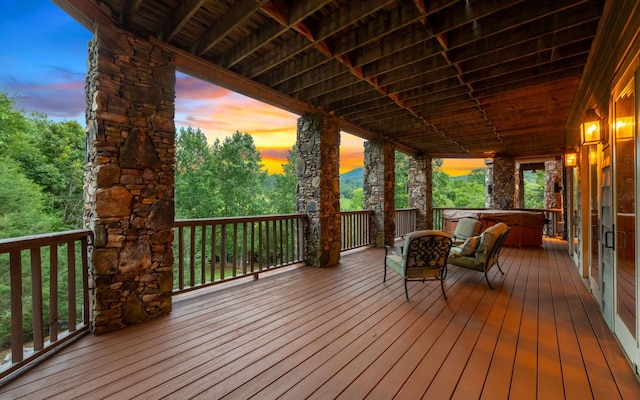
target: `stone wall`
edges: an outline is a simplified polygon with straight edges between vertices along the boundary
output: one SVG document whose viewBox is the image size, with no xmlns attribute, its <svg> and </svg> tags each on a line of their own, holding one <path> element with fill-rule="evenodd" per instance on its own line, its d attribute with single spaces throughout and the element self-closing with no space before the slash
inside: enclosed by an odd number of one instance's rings
<svg viewBox="0 0 640 400">
<path fill-rule="evenodd" d="M 90 252 L 90 285 L 93 294 L 91 302 L 91 329 L 96 335 L 169 313 L 171 308 L 173 254 L 172 250 L 174 214 L 174 106 L 175 68 L 172 54 L 141 39 L 122 32 L 100 27 L 89 46 L 88 72 L 86 84 L 87 104 L 87 161 L 85 169 L 85 224 L 95 233 Z"/>
<path fill-rule="evenodd" d="M 410 157 L 409 161 L 408 180 L 408 208 L 418 208 L 416 226 L 416 230 L 432 229 L 433 225 L 432 181 L 432 159 L 428 157 L 420 156 L 418 157 Z"/>
<path fill-rule="evenodd" d="M 515 165 L 515 160 L 512 158 L 501 158 L 497 157 L 493 159 L 492 168 L 488 168 L 492 163 L 487 163 L 487 171 L 486 182 L 488 186 L 491 185 L 491 191 L 487 190 L 488 202 L 487 208 L 500 209 L 513 209 L 515 202 L 515 182 L 516 178 Z"/>
<path fill-rule="evenodd" d="M 318 113 L 304 115 L 298 119 L 297 132 L 297 145 L 298 156 L 296 168 L 298 181 L 296 209 L 298 213 L 307 213 L 309 220 L 308 230 L 306 234 L 306 264 L 319 267 L 333 265 L 339 262 L 341 245 L 340 197 L 339 178 L 339 156 L 340 134 L 338 125 L 335 119 L 326 114 Z"/>
<path fill-rule="evenodd" d="M 391 143 L 380 141 L 367 141 L 364 145 L 364 178 L 363 182 L 364 202 L 364 209 L 373 211 L 373 221 L 371 229 L 372 240 L 376 247 L 382 247 L 386 244 L 393 245 L 395 234 L 395 149 Z"/>
<path fill-rule="evenodd" d="M 545 191 L 544 200 L 545 208 L 550 209 L 561 209 L 563 206 L 563 160 L 558 160 L 556 161 L 549 161 L 545 162 Z"/>
</svg>

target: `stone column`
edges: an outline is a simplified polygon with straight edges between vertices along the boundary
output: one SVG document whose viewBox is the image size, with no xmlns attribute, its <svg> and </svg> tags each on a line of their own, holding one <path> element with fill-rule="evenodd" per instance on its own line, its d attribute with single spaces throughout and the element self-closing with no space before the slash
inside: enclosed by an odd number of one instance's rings
<svg viewBox="0 0 640 400">
<path fill-rule="evenodd" d="M 91 301 L 91 329 L 96 334 L 111 331 L 169 313 L 172 307 L 171 299 L 173 284 L 173 255 L 172 251 L 174 214 L 174 126 L 175 70 L 173 54 L 125 32 L 100 26 L 89 46 L 88 72 L 86 84 L 87 106 L 87 162 L 85 168 L 85 223 L 95 234 L 90 250 L 90 285 L 93 295 Z"/>
<path fill-rule="evenodd" d="M 561 160 L 554 161 L 549 161 L 545 162 L 545 188 L 544 203 L 546 209 L 561 209 L 563 205 L 563 161 Z"/>
<path fill-rule="evenodd" d="M 318 113 L 304 115 L 298 119 L 297 130 L 297 145 L 298 156 L 296 168 L 298 181 L 296 212 L 308 214 L 309 220 L 308 230 L 306 234 L 306 264 L 321 267 L 337 264 L 340 260 L 341 240 L 340 198 L 339 177 L 339 157 L 340 131 L 336 120 L 328 114 Z"/>
<path fill-rule="evenodd" d="M 515 168 L 515 177 L 517 178 L 515 182 L 515 200 L 516 208 L 525 209 L 525 197 L 524 176 L 524 172 L 525 172 L 520 163 L 516 163 Z"/>
<path fill-rule="evenodd" d="M 367 141 L 364 145 L 364 179 L 363 186 L 365 210 L 373 210 L 372 239 L 376 247 L 382 247 L 386 244 L 393 245 L 395 237 L 395 150 L 392 143 L 380 141 Z"/>
<path fill-rule="evenodd" d="M 433 229 L 433 213 L 432 190 L 432 158 L 423 156 L 410 157 L 409 163 L 408 180 L 408 208 L 418 208 L 417 224 L 416 230 Z"/>
<path fill-rule="evenodd" d="M 485 208 L 491 208 L 491 204 L 493 193 L 493 159 L 488 159 L 484 161 L 486 166 L 485 181 Z"/>
<path fill-rule="evenodd" d="M 492 193 L 488 195 L 489 197 L 489 208 L 500 209 L 513 209 L 515 200 L 515 180 L 516 176 L 515 171 L 515 160 L 512 158 L 493 158 L 493 166 L 491 169 L 491 176 L 490 180 L 492 185 Z M 490 172 L 488 168 L 487 175 Z"/>
</svg>

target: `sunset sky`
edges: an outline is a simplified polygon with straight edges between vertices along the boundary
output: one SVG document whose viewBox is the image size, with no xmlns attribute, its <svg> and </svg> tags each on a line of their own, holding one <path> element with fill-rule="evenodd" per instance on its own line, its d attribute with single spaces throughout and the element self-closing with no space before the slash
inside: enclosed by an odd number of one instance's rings
<svg viewBox="0 0 640 400">
<path fill-rule="evenodd" d="M 16 1 L 0 0 L 0 89 L 5 90 L 16 99 L 19 109 L 43 112 L 52 120 L 77 120 L 84 126 L 84 112 L 85 106 L 84 83 L 86 70 L 87 44 L 92 37 L 91 33 L 48 0 L 28 0 Z M 272 173 L 279 173 L 289 151 L 295 143 L 297 115 L 276 108 L 178 72 L 176 88 L 176 128 L 190 126 L 202 129 L 211 145 L 215 139 L 230 136 L 237 130 L 251 134 L 267 169 Z M 344 172 L 363 166 L 363 139 L 344 133 L 341 138 L 340 171 Z M 445 160 L 444 169 L 451 176 L 466 174 L 472 168 L 484 167 L 483 160 Z"/>
</svg>

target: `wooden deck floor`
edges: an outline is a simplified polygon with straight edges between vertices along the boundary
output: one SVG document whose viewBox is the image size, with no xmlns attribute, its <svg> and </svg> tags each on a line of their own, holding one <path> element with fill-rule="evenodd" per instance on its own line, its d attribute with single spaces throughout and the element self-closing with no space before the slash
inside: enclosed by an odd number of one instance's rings
<svg viewBox="0 0 640 400">
<path fill-rule="evenodd" d="M 344 254 L 340 265 L 328 268 L 299 267 L 250 282 L 196 292 L 175 300 L 172 315 L 114 333 L 84 337 L 0 389 L 0 398 L 94 399 L 165 398 L 343 399 L 478 399 L 640 399 L 640 385 L 567 254 L 566 242 L 548 239 L 541 248 L 506 248 L 502 256 L 505 276 L 494 268 L 489 275 L 496 290 L 489 290 L 482 274 L 451 266 L 445 285 L 449 301 L 443 299 L 438 282 L 409 283 L 410 301 L 406 303 L 401 281 L 392 272 L 386 284 L 382 284 L 382 250 L 372 249 Z"/>
</svg>

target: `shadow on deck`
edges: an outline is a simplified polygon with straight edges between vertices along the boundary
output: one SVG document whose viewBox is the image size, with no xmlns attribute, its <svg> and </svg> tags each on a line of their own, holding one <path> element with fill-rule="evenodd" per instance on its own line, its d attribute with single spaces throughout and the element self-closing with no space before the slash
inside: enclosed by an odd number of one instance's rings
<svg viewBox="0 0 640 400">
<path fill-rule="evenodd" d="M 494 267 L 489 276 L 496 290 L 489 290 L 482 274 L 450 266 L 445 286 L 450 301 L 444 301 L 438 282 L 409 283 L 410 302 L 405 301 L 402 283 L 396 274 L 389 274 L 386 283 L 382 283 L 383 249 L 367 249 L 343 254 L 340 265 L 323 269 L 299 266 L 252 281 L 201 290 L 174 298 L 173 314 L 127 329 L 96 337 L 85 336 L 0 389 L 0 398 L 169 398 L 296 399 L 309 398 L 380 399 L 454 398 L 463 399 L 589 398 L 640 399 L 640 385 L 568 255 L 565 241 L 546 238 L 543 247 L 505 247 L 501 258 L 505 276 Z"/>
</svg>

